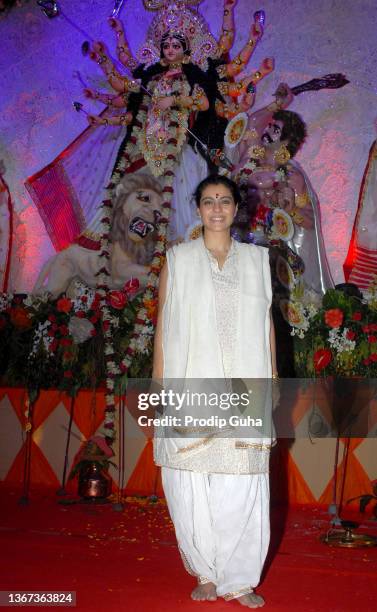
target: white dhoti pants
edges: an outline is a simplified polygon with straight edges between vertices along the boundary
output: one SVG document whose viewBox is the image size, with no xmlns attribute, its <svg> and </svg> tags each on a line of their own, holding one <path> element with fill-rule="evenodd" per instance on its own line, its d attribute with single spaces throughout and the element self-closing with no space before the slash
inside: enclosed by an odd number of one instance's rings
<svg viewBox="0 0 377 612">
<path fill-rule="evenodd" d="M 162 467 L 162 482 L 169 510 L 174 526 L 179 547 L 186 569 L 202 583 L 213 582 L 216 586 L 217 594 L 228 600 L 251 592 L 258 584 L 268 549 L 270 534 L 269 509 L 269 474 L 244 475 L 201 473 Z"/>
</svg>

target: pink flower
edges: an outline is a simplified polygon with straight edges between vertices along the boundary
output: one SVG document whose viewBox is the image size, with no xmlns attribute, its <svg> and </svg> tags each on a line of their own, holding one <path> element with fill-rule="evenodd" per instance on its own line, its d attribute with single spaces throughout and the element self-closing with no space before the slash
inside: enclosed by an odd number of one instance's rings
<svg viewBox="0 0 377 612">
<path fill-rule="evenodd" d="M 128 295 L 132 295 L 136 293 L 139 289 L 140 285 L 139 280 L 136 278 L 132 278 L 124 284 L 124 289 Z"/>
<path fill-rule="evenodd" d="M 108 297 L 108 301 L 113 308 L 119 310 L 121 310 L 126 306 L 127 302 L 127 296 L 125 292 L 121 291 L 116 291 L 114 290 L 109 293 Z"/>
<path fill-rule="evenodd" d="M 314 367 L 317 373 L 321 371 L 323 369 L 331 362 L 332 358 L 332 354 L 330 350 L 328 349 L 319 349 L 313 354 Z"/>
</svg>

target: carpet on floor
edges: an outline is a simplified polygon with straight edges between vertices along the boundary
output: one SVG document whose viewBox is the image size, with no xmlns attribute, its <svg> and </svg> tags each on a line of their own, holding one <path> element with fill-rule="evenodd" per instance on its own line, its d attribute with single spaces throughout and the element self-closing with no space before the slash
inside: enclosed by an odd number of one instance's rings
<svg viewBox="0 0 377 612">
<path fill-rule="evenodd" d="M 75 503 L 75 499 L 59 499 L 49 491 L 33 491 L 28 506 L 18 505 L 20 491 L 1 486 L 0 523 L 0 590 L 47 591 L 77 591 L 77 609 L 97 612 L 143 612 L 211 610 L 221 612 L 241 609 L 236 601 L 209 603 L 194 602 L 188 597 L 195 581 L 184 570 L 177 548 L 172 524 L 164 500 L 127 499 L 122 511 L 116 512 L 110 504 L 100 505 Z M 291 508 L 277 506 L 272 509 L 272 538 L 268 559 L 259 591 L 266 599 L 266 611 L 333 612 L 373 612 L 377 605 L 377 549 L 344 549 L 327 547 L 319 541 L 319 536 L 330 527 L 327 509 L 307 506 Z M 377 522 L 369 519 L 358 531 L 377 535 Z"/>
</svg>

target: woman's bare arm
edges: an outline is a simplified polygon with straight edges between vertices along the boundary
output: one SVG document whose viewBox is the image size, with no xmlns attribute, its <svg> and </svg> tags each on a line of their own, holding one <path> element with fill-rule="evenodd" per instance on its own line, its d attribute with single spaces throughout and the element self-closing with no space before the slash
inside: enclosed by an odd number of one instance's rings
<svg viewBox="0 0 377 612">
<path fill-rule="evenodd" d="M 275 330 L 271 310 L 270 312 L 270 346 L 271 356 L 272 376 L 277 378 L 278 374 L 276 355 L 276 341 Z"/>
<path fill-rule="evenodd" d="M 162 313 L 166 298 L 167 287 L 168 271 L 167 264 L 166 262 L 161 271 L 159 280 L 158 309 L 158 315 L 154 341 L 153 364 L 152 376 L 153 380 L 163 380 L 163 358 L 162 335 Z"/>
</svg>

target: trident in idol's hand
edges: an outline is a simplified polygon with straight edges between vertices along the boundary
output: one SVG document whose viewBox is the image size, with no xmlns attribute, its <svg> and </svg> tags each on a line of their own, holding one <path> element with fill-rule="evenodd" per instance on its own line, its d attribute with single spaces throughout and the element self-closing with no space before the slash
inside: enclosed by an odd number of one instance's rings
<svg viewBox="0 0 377 612">
<path fill-rule="evenodd" d="M 115 0 L 114 8 L 111 14 L 111 17 L 116 18 L 118 17 L 123 5 L 124 1 L 125 0 Z"/>
</svg>

